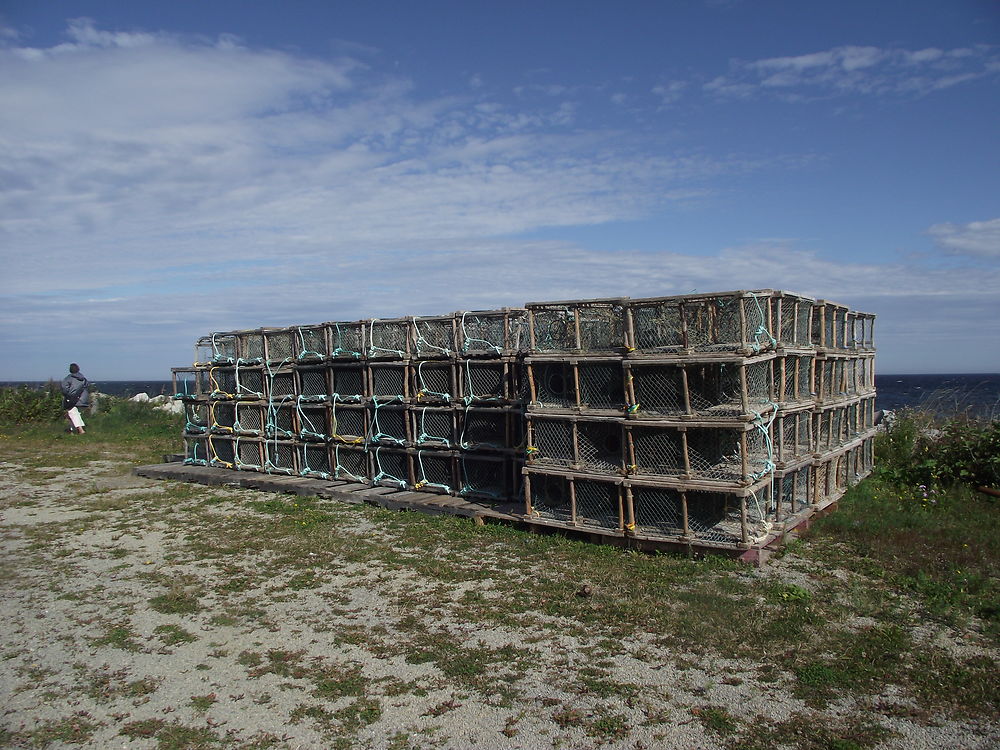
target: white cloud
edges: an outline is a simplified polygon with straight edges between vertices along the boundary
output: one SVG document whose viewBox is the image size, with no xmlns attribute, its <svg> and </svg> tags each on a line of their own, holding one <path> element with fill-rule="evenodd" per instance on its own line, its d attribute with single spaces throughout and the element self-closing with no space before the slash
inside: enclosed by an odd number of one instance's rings
<svg viewBox="0 0 1000 750">
<path fill-rule="evenodd" d="M 844 46 L 801 55 L 769 58 L 753 61 L 732 60 L 729 74 L 717 77 L 705 84 L 705 90 L 717 96 L 744 98 L 766 92 L 787 100 L 855 94 L 884 95 L 924 95 L 936 90 L 952 87 L 996 72 L 997 56 L 994 47 L 982 46 L 944 50 L 929 48 L 919 50 L 885 49 L 868 46 Z"/>
<path fill-rule="evenodd" d="M 940 247 L 948 253 L 975 257 L 1000 259 L 1000 218 L 990 220 L 972 222 L 962 225 L 944 223 L 933 225 L 927 231 Z"/>
</svg>

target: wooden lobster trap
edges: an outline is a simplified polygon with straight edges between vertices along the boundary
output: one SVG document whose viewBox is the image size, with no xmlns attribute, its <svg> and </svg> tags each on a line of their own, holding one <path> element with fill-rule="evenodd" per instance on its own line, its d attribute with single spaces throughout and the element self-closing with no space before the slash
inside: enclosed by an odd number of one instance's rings
<svg viewBox="0 0 1000 750">
<path fill-rule="evenodd" d="M 511 453 L 495 454 L 471 451 L 461 451 L 458 457 L 459 484 L 457 494 L 461 497 L 494 503 L 514 502 L 520 493 L 520 472 L 523 464 Z"/>
<path fill-rule="evenodd" d="M 515 362 L 503 357 L 502 359 L 466 359 L 457 361 L 456 370 L 459 400 L 466 404 L 509 405 L 517 403 L 519 398 L 517 379 L 518 369 Z"/>
<path fill-rule="evenodd" d="M 622 416 L 628 408 L 621 358 L 600 358 L 534 359 L 526 360 L 531 410 L 540 410 L 583 413 L 598 416 Z"/>
<path fill-rule="evenodd" d="M 198 339 L 195 346 L 195 356 L 194 365 L 198 367 L 214 365 L 228 365 L 235 364 L 238 356 L 237 336 L 233 333 L 216 332 Z"/>
<path fill-rule="evenodd" d="M 458 351 L 460 357 L 510 357 L 517 356 L 527 351 L 529 347 L 528 318 L 527 310 L 523 308 L 503 308 L 503 309 L 484 311 L 471 311 L 456 313 Z"/>
<path fill-rule="evenodd" d="M 368 441 L 373 444 L 378 444 L 399 447 L 409 446 L 412 442 L 412 435 L 405 405 L 394 401 L 383 401 L 373 397 L 368 404 L 368 422 L 369 426 Z"/>
<path fill-rule="evenodd" d="M 368 396 L 382 400 L 392 400 L 405 401 L 410 398 L 410 390 L 409 363 L 397 361 L 383 361 L 375 360 L 367 362 L 367 370 Z"/>
<path fill-rule="evenodd" d="M 366 368 L 362 363 L 352 364 L 343 364 L 337 363 L 330 366 L 328 370 L 328 387 L 332 402 L 359 402 L 370 394 L 367 384 L 367 377 Z"/>
<path fill-rule="evenodd" d="M 329 400 L 331 391 L 329 380 L 330 368 L 322 366 L 297 366 L 295 370 L 295 390 L 299 401 L 312 402 L 325 402 Z"/>
<path fill-rule="evenodd" d="M 236 332 L 237 343 L 239 356 L 239 362 L 249 364 L 262 364 L 266 358 L 263 329 L 255 329 Z"/>
<path fill-rule="evenodd" d="M 576 300 L 557 302 L 531 303 L 526 304 L 529 326 L 529 351 L 534 357 L 549 355 L 564 356 L 571 353 L 604 354 L 623 354 L 627 348 L 625 325 L 625 305 L 627 298 Z"/>
<path fill-rule="evenodd" d="M 172 387 L 175 398 L 187 401 L 195 401 L 209 398 L 212 389 L 208 369 L 200 367 L 183 367 L 179 368 L 171 368 Z"/>
<path fill-rule="evenodd" d="M 813 392 L 813 366 L 815 358 L 812 353 L 787 353 L 777 357 L 772 362 L 772 377 L 774 392 L 774 401 L 784 408 L 794 408 L 804 406 L 809 406 L 815 403 L 815 396 Z"/>
<path fill-rule="evenodd" d="M 419 448 L 457 449 L 459 445 L 459 434 L 456 422 L 456 411 L 449 406 L 438 406 L 411 404 L 407 408 L 414 445 Z"/>
<path fill-rule="evenodd" d="M 313 362 L 318 363 L 327 361 L 330 349 L 328 336 L 329 332 L 327 325 L 321 325 L 299 326 L 294 328 L 295 361 L 303 363 Z"/>
<path fill-rule="evenodd" d="M 490 406 L 478 407 L 469 405 L 455 410 L 459 447 L 464 450 L 488 451 L 516 450 L 523 442 L 522 415 L 519 409 L 500 406 Z"/>
<path fill-rule="evenodd" d="M 328 330 L 329 354 L 331 360 L 350 359 L 360 359 L 366 351 L 365 337 L 366 329 L 364 321 L 356 321 L 352 322 L 332 322 L 325 324 Z"/>
<path fill-rule="evenodd" d="M 458 387 L 455 362 L 451 360 L 446 361 L 430 360 L 420 360 L 409 364 L 409 393 L 413 394 L 414 402 L 429 404 L 448 404 L 458 399 Z"/>
<path fill-rule="evenodd" d="M 370 428 L 368 419 L 369 409 L 363 404 L 344 404 L 334 400 L 330 407 L 330 438 L 336 442 L 350 444 L 363 444 L 367 438 Z"/>
<path fill-rule="evenodd" d="M 296 443 L 292 441 L 275 439 L 268 439 L 263 442 L 264 452 L 264 459 L 263 470 L 268 473 L 288 475 L 295 475 L 300 472 L 297 464 Z"/>
<path fill-rule="evenodd" d="M 265 361 L 272 366 L 280 366 L 294 362 L 297 354 L 296 341 L 296 328 L 263 328 L 262 333 L 264 339 Z"/>
<path fill-rule="evenodd" d="M 367 321 L 365 341 L 367 358 L 372 359 L 407 359 L 411 354 L 410 320 L 405 318 L 398 319 L 372 319 Z"/>
<path fill-rule="evenodd" d="M 564 470 L 614 476 L 620 476 L 625 473 L 623 420 L 619 418 L 598 419 L 561 415 L 547 415 L 540 413 L 528 414 L 528 463 L 532 466 L 547 467 L 551 470 Z"/>
<path fill-rule="evenodd" d="M 414 481 L 411 488 L 418 491 L 431 492 L 442 494 L 456 494 L 459 480 L 458 471 L 458 452 L 446 450 L 430 450 L 417 448 L 409 450 L 409 457 L 412 468 Z"/>
<path fill-rule="evenodd" d="M 411 348 L 414 357 L 419 359 L 438 358 L 446 358 L 454 356 L 458 349 L 455 315 L 411 317 L 411 333 L 412 337 Z"/>
<path fill-rule="evenodd" d="M 325 480 L 334 478 L 333 464 L 331 460 L 331 447 L 324 443 L 300 443 L 295 446 L 296 454 L 296 463 L 299 475 L 304 477 Z"/>
<path fill-rule="evenodd" d="M 267 401 L 276 402 L 294 400 L 297 396 L 296 371 L 290 367 L 283 367 L 275 369 L 267 367 L 263 374 L 264 386 L 264 395 Z"/>
<path fill-rule="evenodd" d="M 261 400 L 265 395 L 264 375 L 262 369 L 256 366 L 242 366 L 238 365 L 231 367 L 213 367 L 209 369 L 210 398 L 215 399 L 242 400 Z"/>
</svg>

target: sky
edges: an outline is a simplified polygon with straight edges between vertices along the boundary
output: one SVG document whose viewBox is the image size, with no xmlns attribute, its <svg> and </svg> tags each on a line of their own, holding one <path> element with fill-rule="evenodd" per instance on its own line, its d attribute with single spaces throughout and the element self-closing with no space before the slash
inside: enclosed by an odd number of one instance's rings
<svg viewBox="0 0 1000 750">
<path fill-rule="evenodd" d="M 1000 373 L 1000 1 L 926 0 L 591 2 L 585 0 L 368 2 L 119 2 L 4 0 L 0 12 L 0 380 L 58 379 L 72 360 L 93 380 L 169 379 L 170 368 L 191 365 L 196 338 L 217 331 L 518 306 L 534 301 L 776 288 L 830 300 L 875 314 L 879 373 Z"/>
</svg>

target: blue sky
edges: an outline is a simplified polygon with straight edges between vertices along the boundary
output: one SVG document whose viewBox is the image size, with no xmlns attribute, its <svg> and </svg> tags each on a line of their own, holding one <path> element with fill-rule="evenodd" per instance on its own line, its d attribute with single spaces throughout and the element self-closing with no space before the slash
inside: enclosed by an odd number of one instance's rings
<svg viewBox="0 0 1000 750">
<path fill-rule="evenodd" d="M 1000 3 L 988 1 L 919 2 L 463 2 L 6 2 L 0 10 L 0 380 L 57 378 L 75 360 L 93 380 L 163 378 L 192 359 L 194 339 L 210 331 L 447 312 L 566 298 L 661 295 L 770 287 L 791 290 L 876 313 L 879 372 L 1000 372 Z"/>
</svg>

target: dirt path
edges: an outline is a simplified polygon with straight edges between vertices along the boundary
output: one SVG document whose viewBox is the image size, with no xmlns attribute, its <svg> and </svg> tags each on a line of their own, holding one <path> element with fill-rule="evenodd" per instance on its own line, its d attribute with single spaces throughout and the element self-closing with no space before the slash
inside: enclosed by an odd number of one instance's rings
<svg viewBox="0 0 1000 750">
<path fill-rule="evenodd" d="M 7 746 L 326 748 L 697 748 L 791 746 L 822 747 L 808 740 L 855 737 L 839 747 L 984 748 L 1000 742 L 997 725 L 926 715 L 901 695 L 846 697 L 818 708 L 802 698 L 785 677 L 750 661 L 676 652 L 650 631 L 611 637 L 599 622 L 561 615 L 546 602 L 539 612 L 517 612 L 509 606 L 538 561 L 511 560 L 512 543 L 487 535 L 473 559 L 459 559 L 445 546 L 430 550 L 404 518 L 373 509 L 330 505 L 300 513 L 295 499 L 228 488 L 193 487 L 130 477 L 125 463 L 103 460 L 75 469 L 2 463 L 0 571 L 4 616 L 0 622 L 0 741 Z M 805 580 L 805 572 L 791 561 L 770 574 Z M 871 715 L 871 705 L 888 702 L 899 709 Z M 824 732 L 796 733 L 796 724 L 825 726 Z"/>
</svg>

